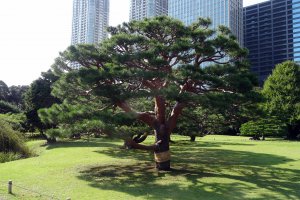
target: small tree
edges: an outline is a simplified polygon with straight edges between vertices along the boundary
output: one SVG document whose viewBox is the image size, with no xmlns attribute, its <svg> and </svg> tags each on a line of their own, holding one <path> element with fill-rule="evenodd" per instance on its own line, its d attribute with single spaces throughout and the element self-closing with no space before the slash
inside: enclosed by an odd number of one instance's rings
<svg viewBox="0 0 300 200">
<path fill-rule="evenodd" d="M 161 170 L 170 170 L 170 155 L 169 146 L 170 136 L 176 126 L 177 121 L 184 108 L 191 108 L 200 104 L 203 100 L 213 96 L 217 98 L 223 95 L 230 95 L 234 98 L 252 90 L 253 76 L 240 60 L 248 53 L 245 49 L 240 48 L 235 38 L 227 28 L 222 26 L 216 31 L 209 29 L 211 22 L 206 19 L 200 19 L 195 23 L 186 27 L 182 22 L 166 17 L 158 17 L 141 21 L 133 21 L 114 28 L 109 29 L 112 37 L 100 45 L 81 45 L 69 47 L 56 61 L 54 67 L 55 71 L 61 73 L 76 63 L 82 66 L 79 70 L 72 70 L 64 75 L 57 83 L 53 92 L 57 96 L 61 96 L 69 102 L 74 101 L 70 97 L 74 96 L 71 91 L 81 91 L 79 99 L 96 97 L 97 101 L 101 101 L 102 110 L 110 110 L 114 113 L 124 113 L 134 119 L 144 123 L 154 130 L 156 140 L 154 145 L 147 146 L 136 143 L 133 139 L 126 141 L 132 148 L 153 150 L 155 155 L 156 167 Z M 150 103 L 152 110 L 139 110 L 131 101 L 137 101 L 141 98 L 147 99 Z M 75 82 L 78 86 L 72 87 Z"/>
<path fill-rule="evenodd" d="M 287 137 L 290 139 L 296 139 L 296 137 L 300 132 L 300 66 L 292 61 L 286 61 L 276 66 L 272 73 L 265 82 L 262 93 L 266 99 L 265 108 L 266 112 L 271 116 L 275 116 L 283 122 L 288 126 L 289 130 Z"/>
</svg>

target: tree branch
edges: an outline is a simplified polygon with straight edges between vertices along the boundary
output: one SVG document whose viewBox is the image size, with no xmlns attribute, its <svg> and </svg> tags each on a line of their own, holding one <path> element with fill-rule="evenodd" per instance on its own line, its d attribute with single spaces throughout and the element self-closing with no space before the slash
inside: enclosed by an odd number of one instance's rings
<svg viewBox="0 0 300 200">
<path fill-rule="evenodd" d="M 144 133 L 143 135 L 143 133 L 139 133 L 137 136 L 133 137 L 133 141 L 137 143 L 141 143 L 145 141 L 147 139 L 148 135 L 148 133 Z"/>
<path fill-rule="evenodd" d="M 150 126 L 150 127 L 154 128 L 155 126 L 156 119 L 150 114 L 152 113 L 146 112 L 137 112 L 136 115 L 137 115 L 137 119 L 138 119 L 143 122 Z"/>
<path fill-rule="evenodd" d="M 128 104 L 127 102 L 123 101 L 120 101 L 116 102 L 116 105 L 123 110 L 123 111 L 127 113 L 131 113 L 139 120 L 145 123 L 151 127 L 153 128 L 156 120 L 150 113 L 146 112 L 137 112 L 133 110 L 132 109 Z"/>
<path fill-rule="evenodd" d="M 172 111 L 171 115 L 168 121 L 168 131 L 170 135 L 176 126 L 177 120 L 180 115 L 181 114 L 183 109 L 185 105 L 185 104 L 178 102 L 177 102 L 174 107 Z"/>
<path fill-rule="evenodd" d="M 137 149 L 150 151 L 154 151 L 158 149 L 160 147 L 158 146 L 161 142 L 161 140 L 160 140 L 153 145 L 142 145 L 137 143 L 133 140 L 132 139 L 128 139 L 126 140 L 125 140 L 124 144 L 125 146 L 133 149 Z"/>
</svg>

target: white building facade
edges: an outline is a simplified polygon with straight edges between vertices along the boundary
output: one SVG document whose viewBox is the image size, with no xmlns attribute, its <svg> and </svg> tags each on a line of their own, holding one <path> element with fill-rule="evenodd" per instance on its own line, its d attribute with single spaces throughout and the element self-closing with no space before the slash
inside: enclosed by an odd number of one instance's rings
<svg viewBox="0 0 300 200">
<path fill-rule="evenodd" d="M 108 36 L 106 29 L 107 29 L 109 20 L 109 0 L 73 0 L 73 9 L 72 32 L 72 36 L 71 43 L 72 45 L 81 43 L 90 44 L 94 44 L 98 43 L 104 39 Z"/>
</svg>

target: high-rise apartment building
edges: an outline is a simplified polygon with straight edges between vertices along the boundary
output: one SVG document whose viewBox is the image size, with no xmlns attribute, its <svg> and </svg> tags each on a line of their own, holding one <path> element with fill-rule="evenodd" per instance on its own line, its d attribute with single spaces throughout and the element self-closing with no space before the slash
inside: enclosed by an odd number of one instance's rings
<svg viewBox="0 0 300 200">
<path fill-rule="evenodd" d="M 212 27 L 210 28 L 216 29 L 220 25 L 224 25 L 230 28 L 230 29 L 237 38 L 240 44 L 243 45 L 243 0 L 169 0 L 169 13 L 168 11 L 169 16 L 179 19 L 188 25 L 196 21 L 199 17 L 208 18 L 212 19 Z"/>
<path fill-rule="evenodd" d="M 168 0 L 131 0 L 130 9 L 130 21 L 133 20 L 141 20 L 144 18 L 148 18 L 161 15 L 167 15 L 168 13 Z"/>
<path fill-rule="evenodd" d="M 300 0 L 271 0 L 250 6 L 244 8 L 244 37 L 245 45 L 249 50 L 249 58 L 251 65 L 252 71 L 258 75 L 261 84 L 271 73 L 276 64 L 280 63 L 286 60 L 293 60 L 299 63 L 300 59 Z"/>
<path fill-rule="evenodd" d="M 99 42 L 107 37 L 107 33 L 106 28 L 108 27 L 109 13 L 109 0 L 73 0 L 73 10 L 72 33 L 72 39 L 71 44 L 85 43 L 94 44 Z"/>
</svg>

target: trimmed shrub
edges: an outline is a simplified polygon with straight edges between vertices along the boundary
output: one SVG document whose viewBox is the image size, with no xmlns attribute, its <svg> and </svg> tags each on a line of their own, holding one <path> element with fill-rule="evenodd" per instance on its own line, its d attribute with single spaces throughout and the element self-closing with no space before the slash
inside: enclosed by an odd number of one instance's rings
<svg viewBox="0 0 300 200">
<path fill-rule="evenodd" d="M 260 137 L 273 136 L 282 136 L 286 135 L 287 131 L 287 128 L 285 124 L 281 121 L 275 118 L 270 118 L 266 119 L 262 119 L 255 121 L 250 121 L 241 125 L 240 131 L 241 135 L 247 136 L 251 136 L 256 138 Z"/>
</svg>

